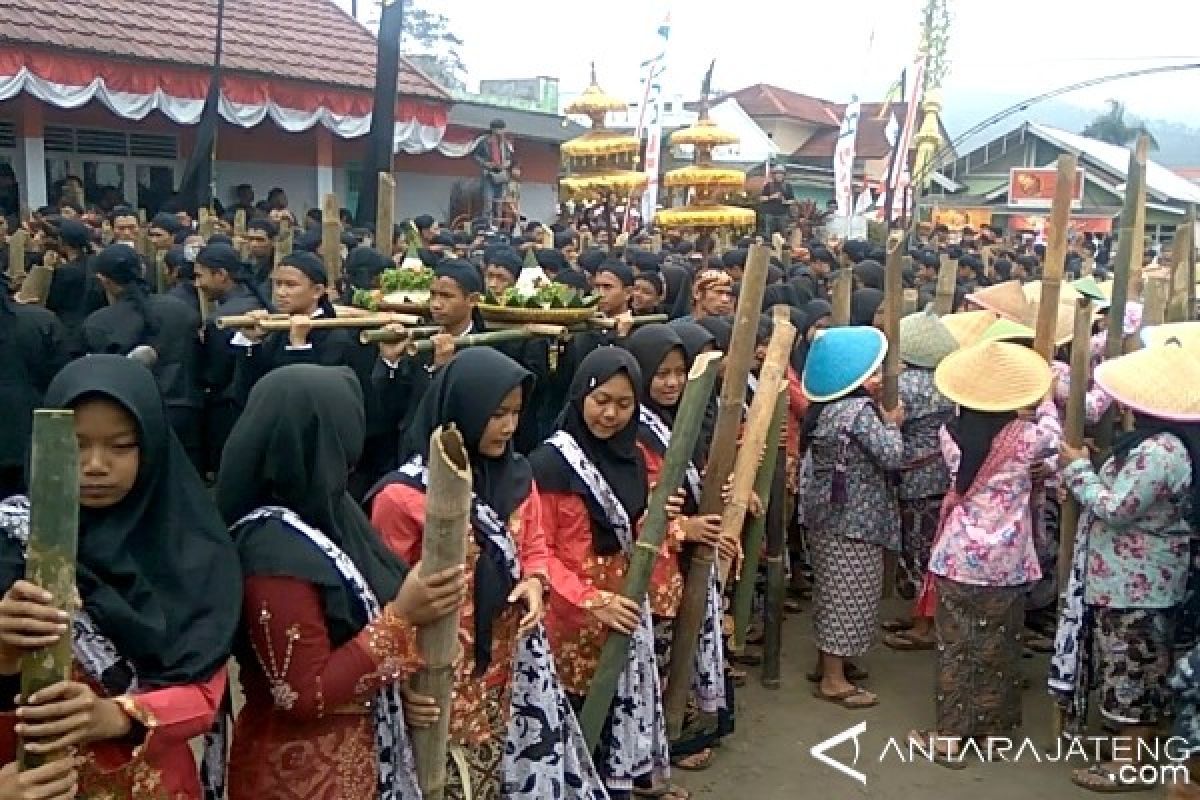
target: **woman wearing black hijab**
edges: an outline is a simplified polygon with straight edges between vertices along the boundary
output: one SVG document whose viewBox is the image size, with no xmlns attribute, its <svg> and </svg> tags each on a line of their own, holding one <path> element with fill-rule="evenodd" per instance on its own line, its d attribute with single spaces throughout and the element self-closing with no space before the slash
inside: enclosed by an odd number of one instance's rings
<svg viewBox="0 0 1200 800">
<path fill-rule="evenodd" d="M 365 426 L 360 385 L 349 369 L 296 365 L 274 369 L 253 388 L 246 409 L 228 439 L 217 483 L 217 503 L 230 526 L 245 577 L 242 623 L 235 648 L 247 701 L 237 720 L 229 774 L 229 800 L 274 797 L 397 798 L 415 796 L 415 776 L 404 765 L 407 746 L 396 684 L 416 667 L 414 628 L 446 615 L 460 604 L 465 582 L 458 567 L 420 578 L 387 549 L 363 512 L 346 492 L 349 470 L 361 453 Z M 301 745 L 308 757 L 289 757 Z M 350 761 L 335 757 L 339 752 L 356 754 Z"/>
<path fill-rule="evenodd" d="M 28 750 L 43 754 L 81 745 L 88 756 L 80 771 L 80 796 L 142 796 L 133 786 L 155 785 L 165 797 L 200 798 L 200 782 L 188 740 L 210 729 L 227 682 L 226 664 L 237 624 L 242 587 L 235 554 L 216 509 L 168 423 L 160 393 L 149 370 L 124 356 L 88 356 L 65 367 L 47 388 L 45 406 L 72 410 L 80 454 L 80 508 L 76 582 L 82 605 L 72 626 L 77 680 L 61 683 L 35 694 L 20 719 Z M 23 579 L 30 510 L 27 499 L 16 496 L 0 506 L 0 582 L 6 594 L 0 606 L 1 680 L 14 684 L 3 697 L 5 702 L 16 693 L 17 655 L 55 642 L 65 629 L 48 593 Z M 51 700 L 72 706 L 66 715 L 37 707 Z M 63 726 L 50 736 L 38 730 L 56 718 Z M 16 601 L 42 608 L 46 614 L 29 615 Z M 55 621 L 48 630 L 35 617 Z"/>
<path fill-rule="evenodd" d="M 468 599 L 460 620 L 459 639 L 464 648 L 457 662 L 449 732 L 452 742 L 462 748 L 469 776 L 461 775 L 453 758 L 448 765 L 447 799 L 466 798 L 466 786 L 473 786 L 476 797 L 501 797 L 501 784 L 521 787 L 520 797 L 550 797 L 557 785 L 580 785 L 587 776 L 599 790 L 602 785 L 589 760 L 573 764 L 561 763 L 574 750 L 559 745 L 544 753 L 532 745 L 551 744 L 567 728 L 582 742 L 574 715 L 554 675 L 541 623 L 545 590 L 549 584 L 548 556 L 540 516 L 540 505 L 529 462 L 513 449 L 513 436 L 533 384 L 533 375 L 507 356 L 487 347 L 463 350 L 439 371 L 418 407 L 402 448 L 401 469 L 388 475 L 368 496 L 372 520 L 390 549 L 411 563 L 421 555 L 425 522 L 427 469 L 431 435 L 440 427 L 454 425 L 462 435 L 473 478 L 471 528 L 473 536 L 468 555 Z M 405 691 L 406 712 L 410 725 L 431 724 L 426 716 L 434 700 Z M 540 731 L 551 712 L 558 714 L 552 730 Z"/>
<path fill-rule="evenodd" d="M 884 293 L 880 290 L 872 288 L 862 288 L 857 290 L 852 294 L 850 324 L 856 326 L 864 326 L 882 328 L 882 319 L 881 315 Z"/>
<path fill-rule="evenodd" d="M 853 267 L 853 272 L 857 289 L 874 289 L 880 291 L 884 290 L 885 272 L 884 268 L 879 262 L 868 259 L 860 262 Z"/>
<path fill-rule="evenodd" d="M 628 658 L 595 757 L 613 800 L 627 800 L 635 779 L 667 769 L 669 761 L 649 606 L 622 597 L 621 590 L 649 494 L 645 466 L 637 444 L 641 373 L 635 358 L 624 349 L 605 347 L 590 352 L 575 372 L 556 432 L 529 457 L 541 500 L 542 520 L 550 553 L 551 594 L 547 608 L 546 625 L 561 680 L 574 703 L 581 703 L 591 684 L 608 628 L 631 636 Z"/>
</svg>

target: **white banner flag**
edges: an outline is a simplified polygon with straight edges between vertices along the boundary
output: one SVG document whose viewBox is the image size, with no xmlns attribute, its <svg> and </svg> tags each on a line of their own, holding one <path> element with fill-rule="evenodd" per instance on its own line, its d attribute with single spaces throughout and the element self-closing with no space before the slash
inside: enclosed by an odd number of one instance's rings
<svg viewBox="0 0 1200 800">
<path fill-rule="evenodd" d="M 834 154 L 833 165 L 835 181 L 835 198 L 837 205 L 837 216 L 842 217 L 850 217 L 854 210 L 853 175 L 860 110 L 859 99 L 855 96 L 847 107 L 842 121 Z"/>
</svg>

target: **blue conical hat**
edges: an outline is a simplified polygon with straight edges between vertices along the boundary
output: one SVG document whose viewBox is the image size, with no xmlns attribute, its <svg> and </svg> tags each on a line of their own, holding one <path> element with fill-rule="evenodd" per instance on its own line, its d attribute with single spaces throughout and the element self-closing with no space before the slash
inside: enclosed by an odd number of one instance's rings
<svg viewBox="0 0 1200 800">
<path fill-rule="evenodd" d="M 811 402 L 830 402 L 841 398 L 858 388 L 880 367 L 887 349 L 886 339 L 881 331 L 872 327 L 851 326 L 827 329 L 814 340 L 807 356 L 802 381 L 803 391 Z"/>
</svg>

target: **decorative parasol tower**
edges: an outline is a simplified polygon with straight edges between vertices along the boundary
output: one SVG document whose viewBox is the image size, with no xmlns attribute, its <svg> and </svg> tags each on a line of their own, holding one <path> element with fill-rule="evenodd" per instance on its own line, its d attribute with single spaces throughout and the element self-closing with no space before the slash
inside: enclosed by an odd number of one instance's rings
<svg viewBox="0 0 1200 800">
<path fill-rule="evenodd" d="M 591 83 L 583 93 L 565 108 L 565 114 L 588 116 L 591 120 L 591 130 L 561 145 L 561 154 L 567 175 L 560 180 L 560 193 L 567 199 L 607 201 L 610 192 L 625 198 L 643 189 L 647 181 L 645 175 L 637 170 L 641 143 L 636 137 L 606 128 L 605 119 L 608 112 L 622 112 L 628 109 L 627 103 L 604 92 L 597 83 L 595 67 L 593 62 Z"/>
<path fill-rule="evenodd" d="M 754 210 L 720 204 L 731 193 L 741 191 L 745 184 L 745 173 L 739 170 L 713 166 L 712 152 L 715 147 L 736 144 L 739 140 L 738 136 L 717 126 L 709 117 L 710 94 L 714 60 L 704 79 L 701 94 L 699 118 L 691 127 L 677 131 L 670 136 L 670 145 L 693 145 L 695 154 L 694 164 L 670 171 L 664 176 L 663 185 L 669 189 L 683 189 L 692 191 L 691 201 L 685 205 L 658 211 L 655 220 L 657 225 L 664 228 L 705 229 L 718 228 L 753 228 L 757 222 Z"/>
</svg>

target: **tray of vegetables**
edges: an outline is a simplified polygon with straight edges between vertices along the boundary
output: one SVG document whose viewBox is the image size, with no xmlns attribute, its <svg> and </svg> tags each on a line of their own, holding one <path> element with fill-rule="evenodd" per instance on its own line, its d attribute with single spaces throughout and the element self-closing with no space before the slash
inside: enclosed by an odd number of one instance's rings
<svg viewBox="0 0 1200 800">
<path fill-rule="evenodd" d="M 354 292 L 353 305 L 375 311 L 386 311 L 413 314 L 425 314 L 428 309 L 431 288 L 434 278 L 433 270 L 426 267 L 387 269 L 380 274 L 380 289 L 361 289 Z"/>
<path fill-rule="evenodd" d="M 573 288 L 560 284 L 545 284 L 531 294 L 515 287 L 511 287 L 498 297 L 488 291 L 479 306 L 479 310 L 486 321 L 502 323 L 541 323 L 567 325 L 584 322 L 595 316 L 598 297 L 593 295 L 581 295 Z"/>
</svg>

